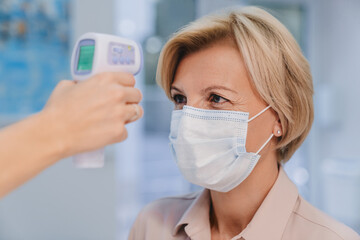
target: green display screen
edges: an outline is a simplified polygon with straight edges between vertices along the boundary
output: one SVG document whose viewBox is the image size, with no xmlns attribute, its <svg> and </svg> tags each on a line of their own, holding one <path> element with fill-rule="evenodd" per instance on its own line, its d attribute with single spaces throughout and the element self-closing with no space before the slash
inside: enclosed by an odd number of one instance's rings
<svg viewBox="0 0 360 240">
<path fill-rule="evenodd" d="M 92 70 L 93 61 L 95 46 L 93 45 L 87 45 L 85 46 L 81 46 L 80 49 L 78 65 L 77 70 L 80 71 L 85 71 Z"/>
</svg>

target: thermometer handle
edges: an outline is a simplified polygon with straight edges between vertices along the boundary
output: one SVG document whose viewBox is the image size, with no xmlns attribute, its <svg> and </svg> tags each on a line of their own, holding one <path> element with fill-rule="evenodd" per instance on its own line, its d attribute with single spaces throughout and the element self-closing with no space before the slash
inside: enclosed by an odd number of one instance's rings
<svg viewBox="0 0 360 240">
<path fill-rule="evenodd" d="M 79 168 L 100 168 L 104 166 L 104 148 L 93 151 L 83 153 L 73 156 L 73 161 L 75 166 Z"/>
<path fill-rule="evenodd" d="M 78 40 L 73 50 L 71 61 L 71 73 L 74 80 L 83 81 L 98 73 L 105 72 L 127 72 L 132 74 L 136 74 L 140 71 L 142 64 L 142 56 L 141 47 L 135 42 L 131 40 L 112 35 L 93 33 L 84 33 Z M 104 149 L 83 153 L 73 156 L 73 161 L 76 167 L 83 168 L 99 168 L 104 166 Z"/>
</svg>

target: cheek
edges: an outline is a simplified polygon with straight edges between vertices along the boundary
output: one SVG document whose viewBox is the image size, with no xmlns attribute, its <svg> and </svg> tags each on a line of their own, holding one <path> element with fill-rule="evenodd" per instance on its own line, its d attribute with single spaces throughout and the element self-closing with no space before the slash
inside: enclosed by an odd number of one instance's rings
<svg viewBox="0 0 360 240">
<path fill-rule="evenodd" d="M 246 148 L 247 152 L 257 152 L 261 145 L 260 144 L 260 140 L 262 136 L 261 132 L 256 125 L 256 124 L 249 123 L 247 134 L 246 144 Z"/>
<path fill-rule="evenodd" d="M 273 130 L 273 125 L 271 120 L 266 118 L 261 118 L 261 120 L 259 115 L 259 119 L 255 119 L 249 123 L 248 127 L 246 143 L 246 148 L 247 152 L 257 152 L 260 148 L 268 139 L 271 135 Z"/>
</svg>

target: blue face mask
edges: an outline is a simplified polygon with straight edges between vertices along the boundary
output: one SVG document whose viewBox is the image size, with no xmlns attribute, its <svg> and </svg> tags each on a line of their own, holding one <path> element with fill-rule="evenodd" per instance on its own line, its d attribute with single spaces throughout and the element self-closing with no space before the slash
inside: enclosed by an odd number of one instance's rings
<svg viewBox="0 0 360 240">
<path fill-rule="evenodd" d="M 221 192 L 228 192 L 237 186 L 250 175 L 260 157 L 259 153 L 273 137 L 273 133 L 256 153 L 247 152 L 245 146 L 247 133 L 248 123 L 271 107 L 269 106 L 250 119 L 248 119 L 250 113 L 235 111 L 225 111 L 200 109 L 188 106 L 184 106 L 183 110 L 174 110 L 172 114 L 171 126 L 169 139 L 172 152 L 175 160 L 180 170 L 186 179 L 192 183 L 203 187 L 209 189 Z"/>
</svg>

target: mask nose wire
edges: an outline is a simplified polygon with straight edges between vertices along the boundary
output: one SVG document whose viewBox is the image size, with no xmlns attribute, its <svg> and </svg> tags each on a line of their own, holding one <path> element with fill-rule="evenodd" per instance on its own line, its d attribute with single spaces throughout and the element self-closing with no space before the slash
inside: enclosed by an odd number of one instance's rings
<svg viewBox="0 0 360 240">
<path fill-rule="evenodd" d="M 268 106 L 261 111 L 257 114 L 251 118 L 246 121 L 249 122 L 251 121 L 260 115 L 271 107 L 270 105 Z"/>
</svg>

